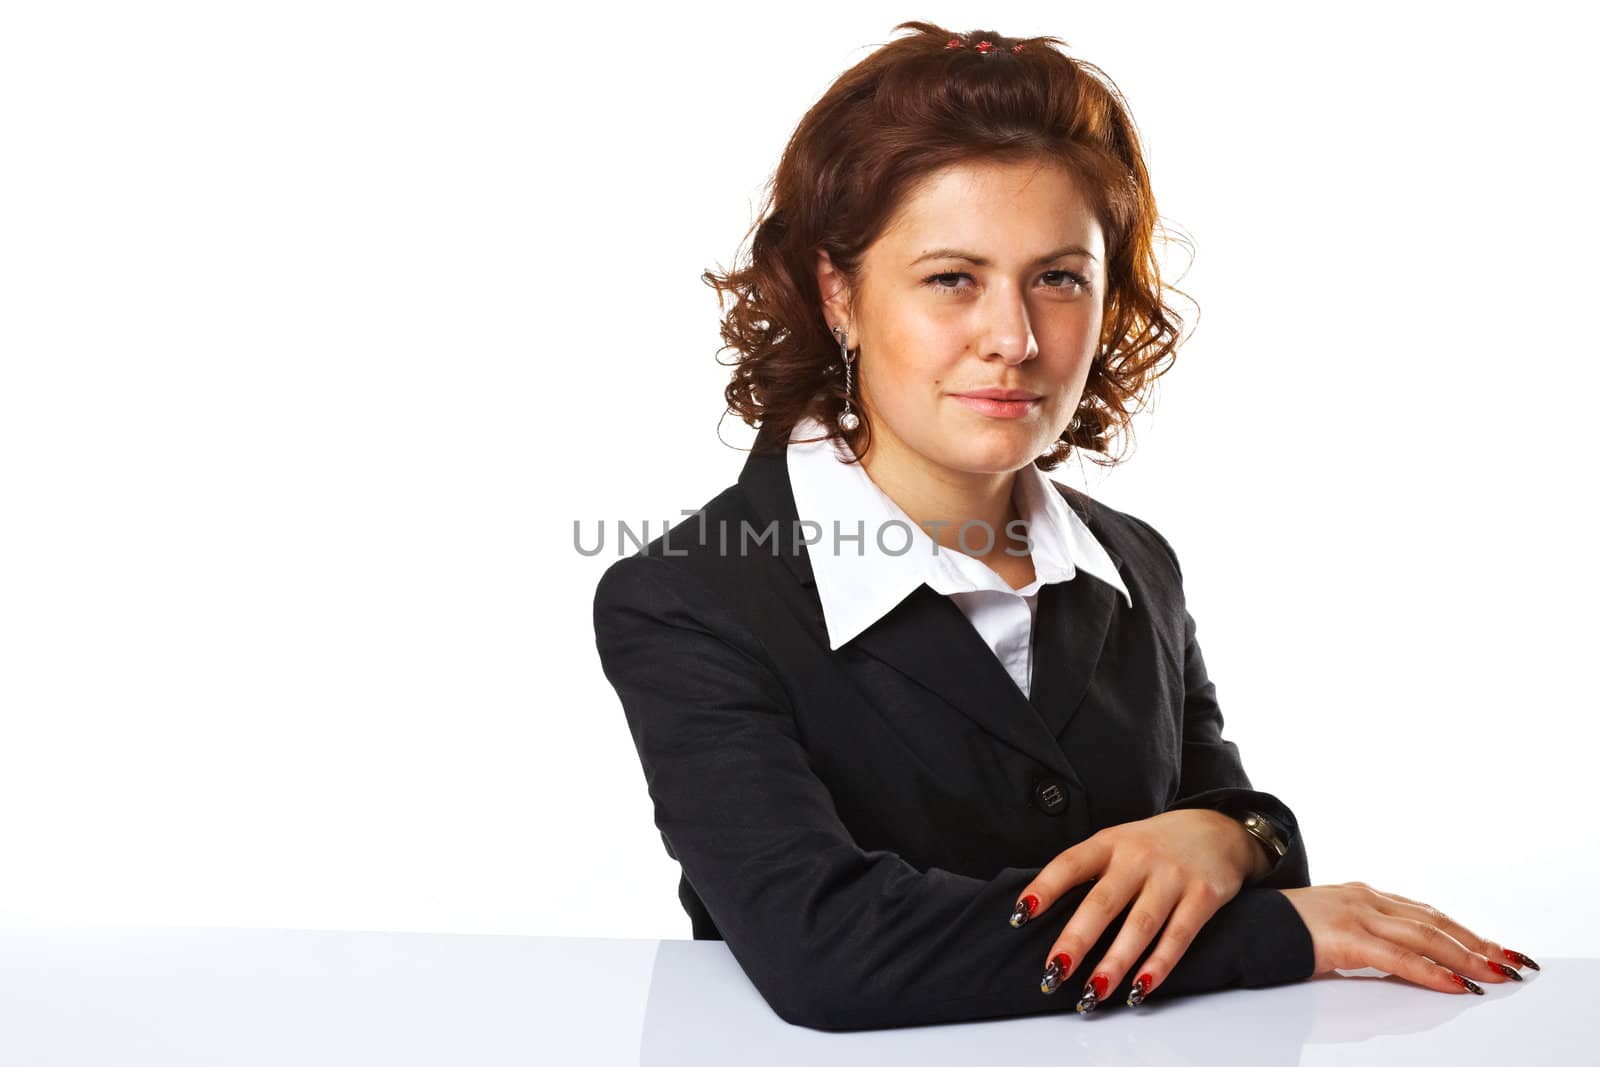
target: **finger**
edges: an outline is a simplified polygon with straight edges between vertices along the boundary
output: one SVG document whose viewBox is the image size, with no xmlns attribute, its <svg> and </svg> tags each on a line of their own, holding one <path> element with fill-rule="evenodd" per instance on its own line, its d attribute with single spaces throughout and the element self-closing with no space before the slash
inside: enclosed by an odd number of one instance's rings
<svg viewBox="0 0 1600 1067">
<path fill-rule="evenodd" d="M 1375 913 L 1366 918 L 1364 922 L 1368 935 L 1374 938 L 1378 946 L 1371 965 L 1423 986 L 1445 992 L 1483 992 L 1472 984 L 1473 977 L 1486 978 L 1492 973 L 1484 966 L 1487 962 L 1436 927 L 1423 921 Z M 1496 973 L 1491 980 L 1505 981 Z"/>
<path fill-rule="evenodd" d="M 1108 842 L 1098 834 L 1060 853 L 1041 869 L 1038 875 L 1019 893 L 1010 918 L 1011 927 L 1020 927 L 1048 909 L 1070 889 L 1092 879 L 1103 871 L 1109 859 L 1110 850 Z"/>
<path fill-rule="evenodd" d="M 1083 957 L 1097 942 L 1109 924 L 1124 908 L 1140 887 L 1139 881 L 1123 876 L 1102 878 L 1076 908 L 1047 956 L 1040 990 L 1048 994 L 1056 992 L 1074 972 Z"/>
<path fill-rule="evenodd" d="M 1468 977 L 1491 982 L 1520 981 L 1522 977 L 1509 967 L 1492 959 L 1473 945 L 1480 940 L 1429 905 L 1404 901 L 1400 905 L 1406 912 L 1397 915 L 1381 911 L 1373 911 L 1365 922 L 1374 934 L 1399 941 Z M 1468 941 L 1463 941 L 1454 934 L 1453 928 L 1467 933 Z"/>
<path fill-rule="evenodd" d="M 1469 950 L 1482 955 L 1494 965 L 1495 980 L 1517 980 L 1521 977 L 1515 969 L 1530 964 L 1535 970 L 1539 969 L 1537 964 L 1521 953 L 1515 952 L 1498 943 L 1482 937 L 1433 906 L 1397 893 L 1374 890 L 1381 895 L 1422 910 L 1432 923 L 1449 934 Z"/>
<path fill-rule="evenodd" d="M 1216 911 L 1217 904 L 1208 909 L 1185 905 L 1186 897 L 1181 879 L 1146 880 L 1118 934 L 1102 959 L 1090 972 L 1078 1005 L 1079 1012 L 1093 1011 L 1116 988 L 1166 924 L 1168 933 L 1162 938 L 1161 945 L 1176 944 L 1175 948 L 1169 947 L 1166 956 L 1174 964 L 1200 927 Z M 1139 970 L 1144 980 L 1136 1004 L 1170 972 L 1170 963 L 1163 967 L 1159 950 Z"/>
<path fill-rule="evenodd" d="M 1226 901 L 1225 895 L 1203 883 L 1194 883 L 1177 901 L 1172 910 L 1160 939 L 1154 949 L 1139 968 L 1140 978 L 1149 980 L 1136 982 L 1136 988 L 1130 992 L 1129 1004 L 1138 1004 L 1170 974 L 1205 924 L 1211 919 Z"/>
</svg>

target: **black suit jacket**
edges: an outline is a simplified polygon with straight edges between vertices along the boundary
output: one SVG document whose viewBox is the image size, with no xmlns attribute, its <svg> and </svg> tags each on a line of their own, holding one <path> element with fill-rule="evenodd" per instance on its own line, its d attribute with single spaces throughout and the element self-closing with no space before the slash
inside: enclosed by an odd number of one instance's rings
<svg viewBox="0 0 1600 1067">
<path fill-rule="evenodd" d="M 1235 744 L 1222 736 L 1223 721 L 1185 603 L 1178 561 L 1166 540 L 1144 521 L 1055 483 L 1114 560 L 1134 602 L 1086 571 L 1040 589 L 1032 696 L 1026 697 L 954 602 L 923 585 L 857 638 L 830 652 L 806 546 L 802 543 L 782 445 L 775 452 L 751 451 L 736 483 L 637 553 L 611 563 L 596 587 L 593 622 L 603 671 L 621 700 L 667 851 L 682 867 L 679 895 L 697 939 L 722 939 L 776 1014 L 792 1023 L 825 1030 L 857 1030 L 1072 1010 L 1080 988 L 1129 915 L 1126 907 L 1054 996 L 1038 988 L 1050 947 L 1093 883 L 1081 884 L 1018 930 L 1007 922 L 1020 890 L 1057 854 L 1106 827 L 1185 807 L 1262 810 L 1286 833 L 1290 849 L 1265 879 L 1248 884 L 1211 919 L 1153 997 L 1306 979 L 1315 967 L 1310 933 L 1279 888 L 1309 885 L 1306 854 L 1294 814 L 1273 795 L 1252 789 Z M 1138 972 L 1134 967 L 1104 1004 L 1120 1005 Z"/>
</svg>

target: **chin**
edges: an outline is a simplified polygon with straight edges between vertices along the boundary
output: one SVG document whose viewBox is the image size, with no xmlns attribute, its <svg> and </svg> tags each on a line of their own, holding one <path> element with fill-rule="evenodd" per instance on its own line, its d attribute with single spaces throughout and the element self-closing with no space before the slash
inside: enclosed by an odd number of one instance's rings
<svg viewBox="0 0 1600 1067">
<path fill-rule="evenodd" d="M 974 442 L 959 450 L 958 454 L 951 457 L 950 466 L 973 473 L 1003 473 L 1016 470 L 1026 465 L 1043 452 L 1044 448 L 1032 449 L 1031 442 L 1018 439 L 1013 441 Z"/>
</svg>

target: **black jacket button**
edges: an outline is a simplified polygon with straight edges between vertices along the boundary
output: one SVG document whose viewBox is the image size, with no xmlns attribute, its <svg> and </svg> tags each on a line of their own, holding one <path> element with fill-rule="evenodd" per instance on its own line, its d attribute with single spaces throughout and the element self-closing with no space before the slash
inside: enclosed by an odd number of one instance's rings
<svg viewBox="0 0 1600 1067">
<path fill-rule="evenodd" d="M 1033 800 L 1036 806 L 1049 815 L 1059 815 L 1067 809 L 1067 796 L 1059 782 L 1053 779 L 1042 779 L 1035 783 L 1033 791 Z"/>
</svg>

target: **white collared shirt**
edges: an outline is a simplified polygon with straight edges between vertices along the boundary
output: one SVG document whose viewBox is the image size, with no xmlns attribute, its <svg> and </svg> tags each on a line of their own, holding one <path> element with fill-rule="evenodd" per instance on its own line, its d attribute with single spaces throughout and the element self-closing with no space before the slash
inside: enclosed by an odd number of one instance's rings
<svg viewBox="0 0 1600 1067">
<path fill-rule="evenodd" d="M 1120 590 L 1131 609 L 1132 598 L 1108 554 L 1042 471 L 1030 463 L 1017 472 L 1014 500 L 1026 527 L 1036 578 L 1029 585 L 1014 590 L 988 565 L 961 551 L 943 548 L 882 491 L 858 462 L 846 462 L 848 447 L 826 439 L 805 444 L 797 439 L 817 437 L 827 432 L 816 419 L 804 418 L 793 430 L 785 455 L 799 520 L 817 523 L 805 529 L 808 537 L 821 537 L 807 548 L 823 610 L 830 648 L 835 650 L 880 619 L 923 583 L 957 604 L 1025 695 L 1031 695 L 1033 633 L 1039 590 L 1046 584 L 1071 580 L 1080 567 Z M 980 527 L 971 527 L 966 542 L 975 550 L 983 549 L 989 533 Z M 994 531 L 996 552 L 1021 545 L 1003 529 Z"/>
</svg>

